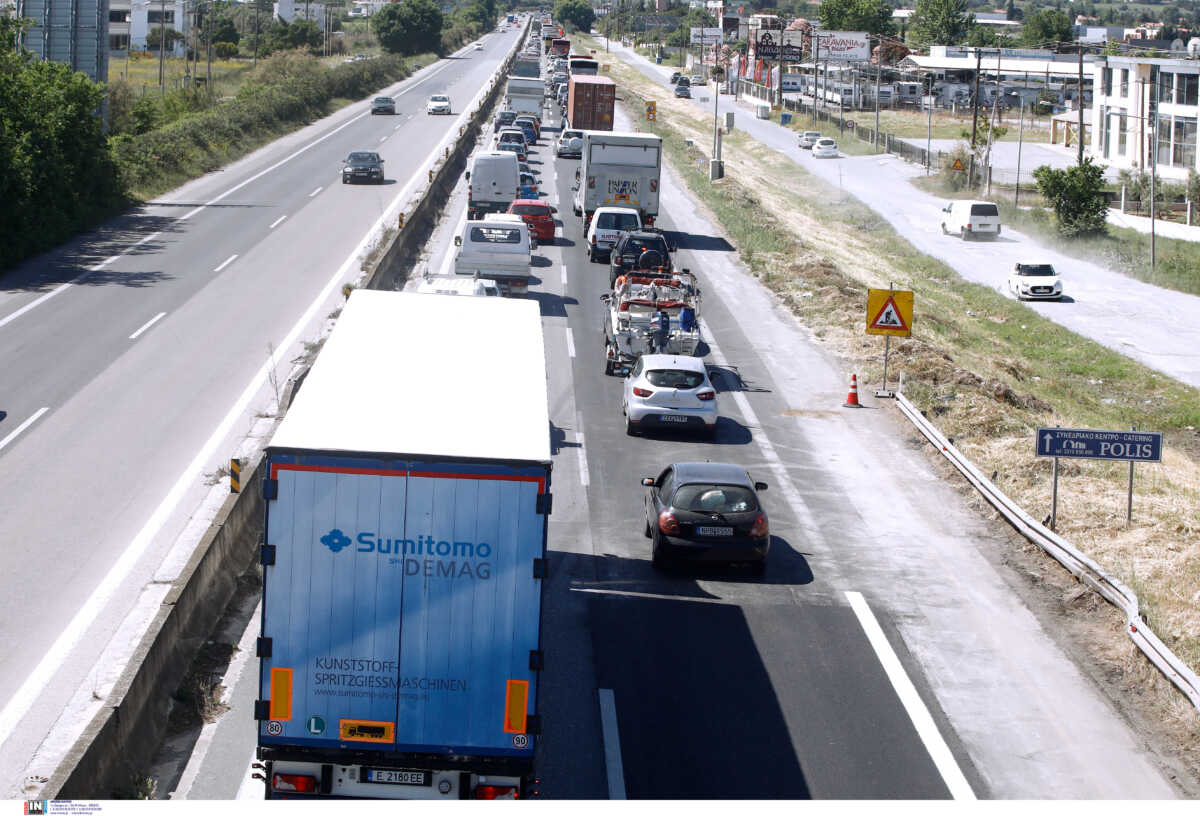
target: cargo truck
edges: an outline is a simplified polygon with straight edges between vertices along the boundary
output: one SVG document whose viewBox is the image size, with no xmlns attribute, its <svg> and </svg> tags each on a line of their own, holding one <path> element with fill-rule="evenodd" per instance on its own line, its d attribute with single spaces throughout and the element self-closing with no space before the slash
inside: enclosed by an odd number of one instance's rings
<svg viewBox="0 0 1200 816">
<path fill-rule="evenodd" d="M 584 216 L 584 234 L 597 207 L 610 206 L 638 209 L 644 226 L 652 226 L 659 210 L 659 189 L 662 160 L 662 139 L 651 134 L 585 131 L 578 179 L 574 189 L 573 209 L 576 215 Z"/>
<path fill-rule="evenodd" d="M 515 61 L 511 72 L 513 76 L 529 78 L 538 78 L 540 75 L 540 61 L 538 57 L 519 55 Z"/>
<path fill-rule="evenodd" d="M 554 38 L 550 40 L 550 54 L 554 57 L 567 57 L 570 52 L 571 43 L 569 39 L 563 38 Z"/>
<path fill-rule="evenodd" d="M 544 83 L 535 73 L 534 78 L 510 75 L 507 80 L 506 85 L 505 105 L 506 109 L 515 111 L 519 114 L 532 114 L 541 119 L 544 100 Z"/>
<path fill-rule="evenodd" d="M 584 75 L 574 75 L 569 78 L 568 100 L 565 114 L 569 128 L 599 131 L 612 131 L 615 100 L 615 84 L 609 77 Z"/>
<path fill-rule="evenodd" d="M 266 780 L 266 798 L 482 799 L 523 798 L 533 792 L 533 757 L 540 725 L 538 717 L 542 583 L 545 576 L 551 469 L 545 363 L 538 303 L 494 298 L 354 290 L 266 451 L 263 576 L 256 768 Z M 489 395 L 485 419 L 480 413 L 480 395 Z"/>
</svg>

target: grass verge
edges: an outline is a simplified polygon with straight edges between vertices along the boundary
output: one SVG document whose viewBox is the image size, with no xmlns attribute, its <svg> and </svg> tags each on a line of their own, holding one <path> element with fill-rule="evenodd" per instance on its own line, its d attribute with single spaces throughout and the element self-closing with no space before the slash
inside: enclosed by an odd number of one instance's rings
<svg viewBox="0 0 1200 816">
<path fill-rule="evenodd" d="M 712 211 L 751 271 L 775 292 L 820 341 L 871 383 L 880 381 L 882 343 L 861 333 L 866 289 L 892 283 L 915 292 L 917 310 L 913 336 L 893 345 L 895 360 L 906 375 L 906 393 L 1009 495 L 1039 517 L 1049 504 L 1051 464 L 1032 455 L 1038 425 L 1110 428 L 1138 427 L 1164 431 L 1166 451 L 1162 465 L 1143 466 L 1136 472 L 1134 522 L 1126 528 L 1124 514 L 1128 469 L 1121 465 L 1087 462 L 1060 462 L 1058 531 L 1114 575 L 1138 587 L 1154 630 L 1194 670 L 1200 663 L 1200 392 L 1075 334 L 989 288 L 965 281 L 946 265 L 917 251 L 874 211 L 798 168 L 795 163 L 736 130 L 725 141 L 726 180 L 709 182 L 704 155 L 684 142 L 707 145 L 712 121 L 624 63 L 606 59 L 630 110 L 640 110 L 647 98 L 657 101 L 658 121 L 638 125 L 663 137 L 665 152 L 694 196 Z"/>
</svg>

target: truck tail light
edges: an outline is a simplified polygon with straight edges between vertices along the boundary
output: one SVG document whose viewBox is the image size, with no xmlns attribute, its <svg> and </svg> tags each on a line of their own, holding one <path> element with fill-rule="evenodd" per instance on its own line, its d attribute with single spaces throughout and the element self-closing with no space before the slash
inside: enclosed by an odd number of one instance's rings
<svg viewBox="0 0 1200 816">
<path fill-rule="evenodd" d="M 588 189 L 595 189 L 595 176 L 588 176 Z"/>
<path fill-rule="evenodd" d="M 651 178 L 649 188 L 651 192 L 657 192 L 657 188 L 658 184 L 657 180 Z"/>
<path fill-rule="evenodd" d="M 651 396 L 654 390 L 637 387 L 633 387 L 633 394 L 636 396 L 645 398 Z"/>
<path fill-rule="evenodd" d="M 518 789 L 512 786 L 480 785 L 475 789 L 474 798 L 478 800 L 492 800 L 505 799 L 514 800 L 519 798 Z"/>
<path fill-rule="evenodd" d="M 767 536 L 769 531 L 768 521 L 765 515 L 760 513 L 755 520 L 750 530 L 749 535 L 754 538 L 762 538 Z"/>
<path fill-rule="evenodd" d="M 712 401 L 715 397 L 715 392 L 711 391 L 705 391 L 698 394 L 697 397 L 702 401 Z"/>
<path fill-rule="evenodd" d="M 591 243 L 596 246 L 597 241 L 597 237 L 594 232 L 591 239 Z"/>
<path fill-rule="evenodd" d="M 676 535 L 680 533 L 680 526 L 678 521 L 674 515 L 667 511 L 664 511 L 659 514 L 658 521 L 658 525 L 661 532 L 668 535 Z"/>
<path fill-rule="evenodd" d="M 653 226 L 654 222 L 654 217 L 650 216 L 647 216 L 644 221 L 644 226 Z"/>
<path fill-rule="evenodd" d="M 304 793 L 317 793 L 317 780 L 315 776 L 294 774 L 277 773 L 272 775 L 272 786 L 275 791 L 282 791 Z"/>
</svg>

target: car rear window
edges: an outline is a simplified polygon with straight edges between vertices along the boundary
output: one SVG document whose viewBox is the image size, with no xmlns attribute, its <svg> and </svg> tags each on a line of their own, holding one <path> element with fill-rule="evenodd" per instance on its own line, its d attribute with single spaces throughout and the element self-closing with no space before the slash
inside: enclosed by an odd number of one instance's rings
<svg viewBox="0 0 1200 816">
<path fill-rule="evenodd" d="M 510 123 L 514 121 L 516 116 L 515 112 L 501 112 L 499 115 L 500 122 L 505 124 Z"/>
<path fill-rule="evenodd" d="M 732 513 L 758 510 L 756 495 L 749 489 L 743 486 L 703 484 L 684 484 L 677 489 L 670 504 L 675 508 L 700 512 Z"/>
<path fill-rule="evenodd" d="M 644 376 L 651 385 L 662 388 L 693 389 L 703 384 L 705 379 L 703 374 L 695 371 L 677 370 L 648 370 Z"/>
<path fill-rule="evenodd" d="M 610 213 L 602 213 L 597 219 L 597 228 L 614 230 L 627 231 L 638 229 L 640 226 L 638 215 L 631 213 Z"/>
<path fill-rule="evenodd" d="M 998 217 L 998 207 L 994 204 L 972 204 L 970 214 L 974 216 L 987 216 Z"/>
<path fill-rule="evenodd" d="M 512 209 L 513 214 L 525 216 L 545 216 L 549 215 L 549 207 L 533 205 L 514 205 Z"/>
<path fill-rule="evenodd" d="M 654 250 L 662 253 L 666 258 L 667 249 L 665 245 L 661 240 L 649 239 L 631 238 L 625 245 L 623 251 L 630 253 L 636 253 L 640 254 L 643 250 Z"/>
<path fill-rule="evenodd" d="M 473 227 L 470 236 L 472 242 L 481 243 L 504 244 L 520 244 L 522 236 L 520 230 L 513 228 L 489 227 Z"/>
</svg>

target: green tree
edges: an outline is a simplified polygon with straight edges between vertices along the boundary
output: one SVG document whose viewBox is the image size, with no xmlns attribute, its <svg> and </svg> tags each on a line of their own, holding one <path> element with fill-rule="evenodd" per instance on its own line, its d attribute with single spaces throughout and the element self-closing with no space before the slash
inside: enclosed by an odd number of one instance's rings
<svg viewBox="0 0 1200 816">
<path fill-rule="evenodd" d="M 595 15 L 590 3 L 585 0 L 561 0 L 553 7 L 553 18 L 557 21 L 569 23 L 579 30 L 585 32 L 589 31 L 595 19 Z"/>
<path fill-rule="evenodd" d="M 182 42 L 185 38 L 182 33 L 168 27 L 157 26 L 150 29 L 147 33 L 146 39 L 147 47 L 153 50 L 157 50 L 160 42 L 164 43 L 167 50 L 171 50 L 177 43 Z"/>
<path fill-rule="evenodd" d="M 1103 234 L 1106 228 L 1107 202 L 1102 192 L 1104 187 L 1103 169 L 1086 157 L 1082 164 L 1063 169 L 1056 169 L 1046 165 L 1037 168 L 1033 173 L 1040 193 L 1051 205 L 1055 213 L 1056 228 L 1060 235 L 1071 237 Z"/>
<path fill-rule="evenodd" d="M 952 45 L 961 43 L 966 36 L 969 28 L 974 23 L 974 15 L 968 13 L 968 0 L 917 0 L 914 13 L 911 19 L 909 31 L 915 41 L 921 45 L 937 44 Z"/>
<path fill-rule="evenodd" d="M 1031 15 L 1024 23 L 1022 27 L 1022 39 L 1026 45 L 1034 47 L 1046 43 L 1071 42 L 1074 38 L 1074 27 L 1070 18 L 1062 11 L 1044 10 Z"/>
<path fill-rule="evenodd" d="M 301 48 L 315 48 L 321 45 L 323 38 L 322 32 L 315 21 L 308 20 L 297 17 L 289 24 L 285 23 L 273 27 L 268 33 L 266 37 L 268 52 Z"/>
<path fill-rule="evenodd" d="M 236 45 L 240 39 L 240 34 L 232 18 L 228 17 L 221 17 L 214 22 L 211 32 L 206 32 L 205 39 L 210 40 L 215 43 L 232 43 Z"/>
<path fill-rule="evenodd" d="M 429 51 L 439 51 L 441 47 L 441 34 L 444 21 L 440 9 L 430 0 L 403 0 L 399 3 L 388 3 L 370 19 L 382 47 L 388 52 L 408 55 Z"/>
<path fill-rule="evenodd" d="M 891 22 L 893 7 L 887 0 L 825 0 L 819 10 L 820 20 L 826 29 L 840 31 L 865 31 L 871 34 L 891 34 L 894 30 Z"/>
<path fill-rule="evenodd" d="M 0 222 L 5 226 L 5 238 L 0 243 L 0 268 L 6 268 L 87 228 L 124 201 L 99 114 L 105 89 L 63 63 L 36 60 L 16 43 L 22 21 L 0 16 Z"/>
</svg>

